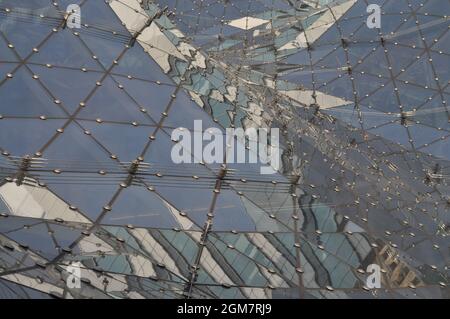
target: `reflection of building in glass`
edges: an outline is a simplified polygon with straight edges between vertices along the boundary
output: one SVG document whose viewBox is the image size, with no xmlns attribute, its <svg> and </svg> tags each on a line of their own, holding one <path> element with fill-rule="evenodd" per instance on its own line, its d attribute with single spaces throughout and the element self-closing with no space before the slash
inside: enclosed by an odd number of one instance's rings
<svg viewBox="0 0 450 319">
<path fill-rule="evenodd" d="M 381 262 L 385 269 L 389 267 L 391 271 L 390 274 L 389 283 L 393 282 L 397 285 L 401 287 L 414 287 L 423 285 L 423 282 L 418 278 L 413 269 L 410 269 L 407 264 L 402 261 L 399 261 L 394 250 L 387 245 L 380 251 L 381 258 L 385 258 Z"/>
<path fill-rule="evenodd" d="M 450 201 L 449 176 L 450 98 L 449 1 L 372 0 L 382 6 L 382 30 L 366 28 L 367 1 L 352 0 L 330 1 L 198 1 L 132 0 L 94 1 L 0 0 L 0 271 L 0 297 L 127 298 L 407 298 L 420 297 L 448 298 Z M 205 127 L 281 128 L 282 169 L 277 175 L 260 176 L 258 165 L 232 164 L 227 165 L 171 164 L 172 130 L 178 127 L 192 128 L 194 120 L 202 120 Z M 366 286 L 367 265 L 376 264 L 382 268 L 382 288 L 371 292 Z M 80 290 L 66 287 L 67 267 L 78 260 L 82 265 Z M 82 27 L 74 30 L 66 26 L 68 4 L 80 4 Z"/>
</svg>

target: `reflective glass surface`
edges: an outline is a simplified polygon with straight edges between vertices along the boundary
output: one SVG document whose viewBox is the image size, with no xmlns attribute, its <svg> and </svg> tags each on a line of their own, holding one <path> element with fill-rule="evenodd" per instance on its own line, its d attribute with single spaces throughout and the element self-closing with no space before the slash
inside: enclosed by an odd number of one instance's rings
<svg viewBox="0 0 450 319">
<path fill-rule="evenodd" d="M 0 0 L 0 298 L 421 298 L 450 298 L 449 281 L 450 269 L 450 2 L 441 0 L 300 0 L 154 0 L 83 0 Z M 260 175 L 260 164 L 174 164 L 170 152 L 178 142 L 170 137 L 179 126 L 193 131 L 195 119 L 203 121 L 203 130 L 234 128 L 280 128 L 281 167 L 274 175 Z M 380 6 L 380 28 L 368 27 L 368 2 Z M 70 4 L 79 4 L 81 23 L 76 29 L 68 26 L 73 13 L 66 10 Z M 73 264 L 80 268 L 81 287 L 67 286 Z M 380 267 L 379 287 L 370 286 L 370 266 Z"/>
</svg>

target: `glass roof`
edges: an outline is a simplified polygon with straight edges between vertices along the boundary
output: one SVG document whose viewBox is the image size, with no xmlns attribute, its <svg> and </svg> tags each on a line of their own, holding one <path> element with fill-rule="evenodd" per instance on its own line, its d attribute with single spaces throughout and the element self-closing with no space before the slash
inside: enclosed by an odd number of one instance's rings
<svg viewBox="0 0 450 319">
<path fill-rule="evenodd" d="M 250 1 L 227 0 L 57 0 L 0 0 L 0 298 L 449 298 L 450 228 L 450 1 L 435 0 L 370 0 L 381 7 L 381 29 L 367 28 L 367 0 L 258 0 Z M 275 175 L 261 175 L 257 164 L 174 164 L 171 159 L 172 132 L 179 127 L 193 129 L 194 120 L 203 120 L 203 128 L 280 128 L 281 167 Z M 368 265 L 381 266 L 381 288 L 367 287 Z M 80 5 L 81 27 L 72 29 L 67 24 L 69 4 Z M 81 288 L 68 288 L 66 281 L 74 264 L 81 268 Z"/>
</svg>

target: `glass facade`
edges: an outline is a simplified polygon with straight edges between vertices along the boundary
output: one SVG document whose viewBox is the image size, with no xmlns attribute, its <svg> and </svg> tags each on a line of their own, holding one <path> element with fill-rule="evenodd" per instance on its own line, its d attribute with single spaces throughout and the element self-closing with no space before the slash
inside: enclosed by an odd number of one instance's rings
<svg viewBox="0 0 450 319">
<path fill-rule="evenodd" d="M 0 0 L 0 298 L 419 298 L 449 298 L 450 221 L 450 0 L 254 0 L 250 1 L 230 0 Z M 281 167 L 275 175 L 261 175 L 257 164 L 174 164 L 171 158 L 172 132 L 179 127 L 193 129 L 194 120 L 202 120 L 204 128 L 280 128 Z M 369 28 L 367 5 L 376 4 L 380 9 L 380 28 Z M 66 11 L 71 4 L 79 8 L 80 27 L 69 25 L 76 11 Z M 379 287 L 371 283 L 373 265 L 379 266 Z M 74 264 L 78 268 L 81 285 L 72 288 Z"/>
</svg>

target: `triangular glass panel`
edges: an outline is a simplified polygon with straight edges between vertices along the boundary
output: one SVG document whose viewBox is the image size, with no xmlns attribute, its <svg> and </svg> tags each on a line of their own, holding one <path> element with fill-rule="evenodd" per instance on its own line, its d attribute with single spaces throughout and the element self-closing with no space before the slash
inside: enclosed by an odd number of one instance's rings
<svg viewBox="0 0 450 319">
<path fill-rule="evenodd" d="M 55 67 L 50 68 L 31 65 L 29 66 L 33 73 L 39 75 L 40 80 L 43 84 L 62 104 L 67 111 L 72 114 L 80 107 L 80 103 L 85 101 L 89 94 L 95 90 L 96 86 L 96 82 L 102 78 L 102 74 L 97 72 L 83 72 L 79 70 L 75 70 Z"/>
<path fill-rule="evenodd" d="M 104 121 L 115 121 L 125 123 L 130 123 L 134 122 L 141 123 L 154 124 L 141 110 L 139 106 L 124 90 L 119 88 L 119 84 L 115 83 L 112 78 L 107 77 L 96 90 L 94 95 L 86 102 L 86 106 L 81 110 L 77 116 L 78 119 L 90 119 L 95 120 L 100 119 Z"/>
<path fill-rule="evenodd" d="M 149 137 L 155 129 L 154 127 L 146 126 L 138 126 L 136 127 L 129 124 L 121 124 L 105 123 L 99 124 L 94 122 L 80 121 L 84 128 L 89 130 L 94 138 L 122 161 L 130 162 L 134 160 L 140 155 L 147 143 L 150 142 Z"/>
<path fill-rule="evenodd" d="M 104 70 L 97 61 L 93 59 L 93 55 L 86 46 L 80 39 L 80 37 L 74 35 L 72 29 L 60 29 L 59 31 L 54 33 L 48 41 L 40 48 L 39 52 L 31 57 L 30 62 L 38 63 L 46 65 L 46 64 L 50 64 L 54 66 L 62 66 L 81 70 L 83 68 L 90 70 Z"/>
<path fill-rule="evenodd" d="M 144 187 L 133 186 L 123 190 L 114 203 L 111 211 L 106 214 L 103 220 L 103 223 L 117 225 L 129 224 L 142 227 L 166 228 L 170 228 L 179 226 L 173 214 L 159 197 L 154 193 L 148 190 Z"/>
<path fill-rule="evenodd" d="M 9 152 L 11 155 L 18 156 L 32 155 L 36 152 L 48 142 L 52 136 L 56 134 L 56 130 L 64 125 L 64 120 L 45 120 L 45 121 L 33 119 L 2 119 L 0 127 L 0 148 Z"/>
</svg>

